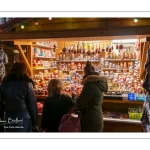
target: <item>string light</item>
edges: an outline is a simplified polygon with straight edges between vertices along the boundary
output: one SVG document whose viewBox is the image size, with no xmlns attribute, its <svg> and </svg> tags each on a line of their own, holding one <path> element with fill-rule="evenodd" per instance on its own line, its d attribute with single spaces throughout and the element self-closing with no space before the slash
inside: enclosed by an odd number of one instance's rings
<svg viewBox="0 0 150 150">
<path fill-rule="evenodd" d="M 134 22 L 138 22 L 138 19 L 136 18 L 135 17 Z"/>
<path fill-rule="evenodd" d="M 8 30 L 12 29 L 11 28 L 11 26 L 8 26 Z"/>
<path fill-rule="evenodd" d="M 36 18 L 35 21 L 35 25 L 38 25 L 38 22 Z"/>
<path fill-rule="evenodd" d="M 21 23 L 21 29 L 24 29 L 24 25 L 25 24 Z"/>
</svg>

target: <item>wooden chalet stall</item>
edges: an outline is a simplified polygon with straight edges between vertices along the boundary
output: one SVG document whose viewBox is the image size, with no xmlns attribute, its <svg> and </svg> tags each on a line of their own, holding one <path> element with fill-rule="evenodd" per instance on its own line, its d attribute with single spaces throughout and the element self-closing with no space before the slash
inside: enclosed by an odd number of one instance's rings
<svg viewBox="0 0 150 150">
<path fill-rule="evenodd" d="M 47 18 L 37 18 L 36 20 L 33 18 L 22 19 L 20 18 L 15 18 L 0 26 L 0 39 L 4 44 L 8 43 L 12 46 L 10 51 L 6 51 L 9 57 L 9 59 L 13 60 L 12 50 L 18 50 L 20 59 L 24 61 L 28 69 L 29 74 L 33 79 L 40 72 L 45 73 L 44 70 L 48 70 L 51 75 L 57 77 L 58 70 L 61 70 L 61 75 L 64 74 L 66 75 L 70 73 L 71 68 L 71 62 L 74 62 L 74 67 L 77 63 L 77 71 L 78 75 L 83 75 L 83 67 L 89 56 L 92 61 L 95 66 L 99 66 L 102 58 L 107 59 L 106 61 L 111 61 L 112 64 L 128 64 L 135 61 L 128 58 L 123 60 L 118 57 L 117 60 L 114 55 L 111 59 L 106 58 L 106 54 L 107 55 L 111 56 L 116 46 L 123 44 L 126 49 L 130 50 L 123 52 L 129 55 L 135 49 L 140 52 L 137 59 L 140 63 L 140 70 L 139 81 L 145 78 L 145 72 L 143 68 L 146 58 L 147 50 L 149 49 L 150 33 L 150 18 L 139 18 L 139 22 L 134 22 L 134 18 L 53 18 L 50 20 Z M 142 128 L 140 120 L 117 118 L 112 116 L 106 117 L 104 115 L 104 132 L 142 132 Z M 142 108 L 143 102 L 139 101 L 130 101 L 126 99 L 120 100 L 110 97 L 109 99 L 108 97 L 103 100 L 103 105 L 102 107 L 104 112 L 108 112 L 108 111 L 128 113 L 128 108 Z M 35 51 L 42 51 L 42 49 L 52 54 L 48 57 L 36 55 Z M 43 102 L 46 97 L 43 92 L 39 93 L 37 91 L 37 102 Z M 99 67 L 97 70 L 101 72 L 105 70 L 109 71 L 117 72 L 118 70 L 117 68 L 108 68 L 104 67 Z M 51 66 L 48 68 L 41 68 L 36 66 L 44 62 L 51 63 Z M 123 43 L 124 39 L 127 40 L 132 39 L 136 39 L 133 46 L 133 42 Z M 51 45 L 42 45 L 46 41 L 50 41 Z M 75 59 L 70 59 L 71 55 L 75 53 Z M 130 69 L 126 67 L 127 68 L 120 68 L 119 70 L 125 70 L 125 71 Z M 73 48 L 80 51 L 77 52 L 71 51 Z M 41 118 L 41 114 L 39 112 L 39 123 Z M 96 54 L 99 59 L 94 59 Z M 77 59 L 82 55 L 83 59 Z M 42 84 L 47 84 L 44 80 Z M 21 25 L 24 25 L 24 28 L 21 28 Z M 115 39 L 117 42 L 112 43 Z M 89 55 L 86 55 L 89 50 Z M 121 73 L 126 73 L 123 71 L 121 71 Z M 83 52 L 85 47 L 85 53 Z M 39 62 L 36 64 L 37 60 Z M 118 53 L 119 56 L 119 50 Z"/>
</svg>

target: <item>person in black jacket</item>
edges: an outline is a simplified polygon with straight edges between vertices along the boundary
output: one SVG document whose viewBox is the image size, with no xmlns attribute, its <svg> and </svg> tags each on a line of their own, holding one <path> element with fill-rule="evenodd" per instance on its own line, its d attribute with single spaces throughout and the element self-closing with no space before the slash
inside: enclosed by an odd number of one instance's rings
<svg viewBox="0 0 150 150">
<path fill-rule="evenodd" d="M 143 110 L 141 120 L 140 118 L 143 129 L 144 132 L 150 132 L 150 49 L 149 49 L 147 54 L 147 58 L 144 69 L 145 69 L 146 74 L 145 79 L 142 86 L 143 86 L 143 87 L 146 91 L 147 92 L 146 96 L 146 100 L 143 105 L 143 109 L 141 110 Z"/>
<path fill-rule="evenodd" d="M 2 102 L 5 104 L 4 123 L 4 132 L 32 132 L 32 128 L 34 126 L 37 130 L 38 120 L 38 115 L 36 98 L 34 92 L 33 85 L 34 83 L 31 78 L 29 78 L 27 74 L 27 70 L 25 64 L 22 62 L 16 62 L 4 77 L 1 84 L 0 91 L 1 91 L 0 102 Z"/>
<path fill-rule="evenodd" d="M 70 96 L 62 94 L 63 92 L 63 86 L 62 82 L 58 79 L 51 79 L 48 85 L 48 97 L 45 99 L 42 114 L 41 127 L 41 131 L 52 132 L 58 132 L 58 130 L 59 124 L 61 119 L 64 114 L 68 113 L 68 112 L 74 105 L 74 103 Z"/>
</svg>

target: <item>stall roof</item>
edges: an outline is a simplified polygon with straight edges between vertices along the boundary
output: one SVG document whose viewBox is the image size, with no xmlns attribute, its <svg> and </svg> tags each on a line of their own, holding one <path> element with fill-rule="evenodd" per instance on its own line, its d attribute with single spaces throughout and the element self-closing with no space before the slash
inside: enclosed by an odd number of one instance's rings
<svg viewBox="0 0 150 150">
<path fill-rule="evenodd" d="M 4 32 L 9 30 L 9 27 L 13 27 L 13 28 L 19 25 L 20 25 L 21 22 L 25 22 L 30 20 L 32 18 L 14 18 L 0 25 L 0 32 Z"/>
<path fill-rule="evenodd" d="M 0 40 L 6 41 L 7 40 L 25 40 L 23 39 L 30 40 L 34 40 L 55 39 L 59 40 L 74 38 L 74 40 L 78 38 L 85 38 L 90 40 L 97 39 L 104 39 L 108 40 L 120 38 L 141 38 L 148 37 L 150 34 L 150 18 L 138 18 L 138 22 L 134 22 L 134 18 L 52 18 L 52 21 L 47 18 L 15 18 L 1 25 L 0 26 Z M 20 26 L 21 23 L 24 23 L 24 29 L 21 29 Z M 34 24 L 36 19 L 38 21 L 38 25 Z"/>
</svg>

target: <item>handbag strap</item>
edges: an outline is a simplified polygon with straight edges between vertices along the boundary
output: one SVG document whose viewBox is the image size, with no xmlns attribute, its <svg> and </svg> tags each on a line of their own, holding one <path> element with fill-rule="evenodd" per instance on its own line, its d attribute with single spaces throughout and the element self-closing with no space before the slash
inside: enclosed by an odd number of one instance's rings
<svg viewBox="0 0 150 150">
<path fill-rule="evenodd" d="M 68 113 L 70 115 L 73 113 L 75 108 L 76 108 L 76 103 Z M 78 115 L 78 118 L 81 118 L 82 111 L 82 109 Z"/>
</svg>

